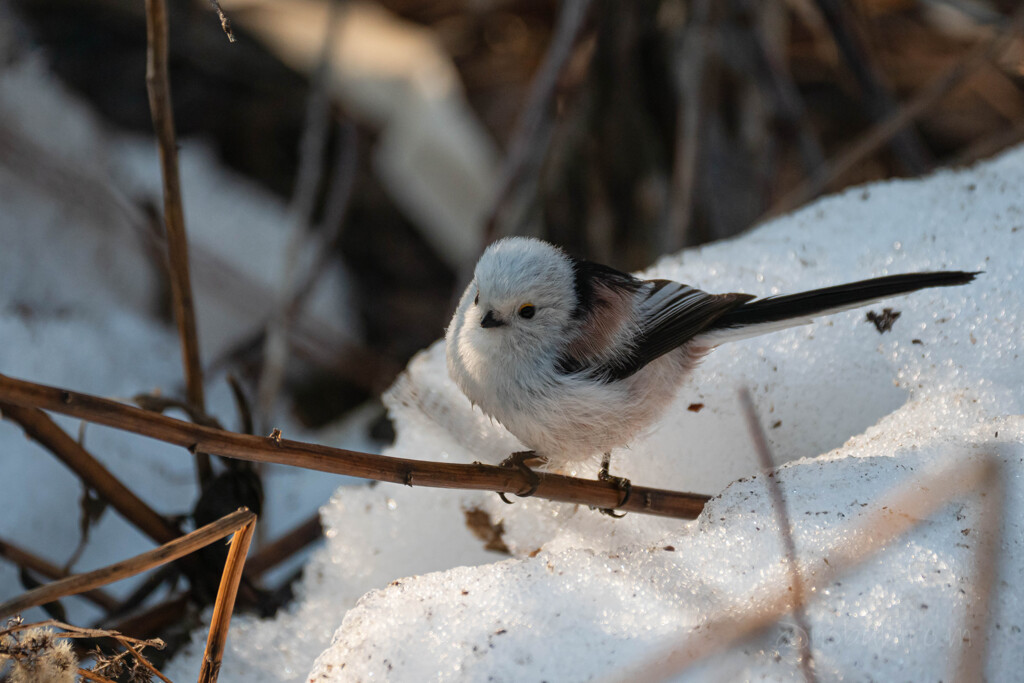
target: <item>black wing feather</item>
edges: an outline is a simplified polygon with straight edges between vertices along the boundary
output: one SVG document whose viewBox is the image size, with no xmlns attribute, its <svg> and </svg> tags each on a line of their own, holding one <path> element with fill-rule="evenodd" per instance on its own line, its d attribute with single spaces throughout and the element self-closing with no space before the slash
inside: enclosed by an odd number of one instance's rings
<svg viewBox="0 0 1024 683">
<path fill-rule="evenodd" d="M 733 293 L 715 295 L 670 280 L 653 280 L 647 299 L 640 306 L 642 312 L 639 331 L 631 352 L 613 367 L 607 368 L 606 373 L 609 380 L 618 380 L 628 377 L 663 355 L 683 345 L 713 325 L 719 318 L 754 298 L 753 295 Z"/>
<path fill-rule="evenodd" d="M 715 295 L 669 280 L 644 281 L 597 264 L 588 264 L 577 284 L 581 315 L 601 314 L 589 307 L 590 295 L 593 290 L 595 277 L 602 284 L 629 288 L 631 294 L 637 297 L 636 332 L 629 345 L 613 358 L 597 362 L 566 353 L 559 361 L 559 368 L 564 372 L 586 372 L 603 381 L 614 381 L 627 378 L 661 356 L 681 346 L 711 326 L 716 320 L 754 297 L 746 294 L 727 294 Z"/>
</svg>

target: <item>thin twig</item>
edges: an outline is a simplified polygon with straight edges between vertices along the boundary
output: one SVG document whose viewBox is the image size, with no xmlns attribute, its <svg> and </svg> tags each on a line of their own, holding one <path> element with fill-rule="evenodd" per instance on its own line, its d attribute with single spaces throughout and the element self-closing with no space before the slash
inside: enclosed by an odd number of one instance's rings
<svg viewBox="0 0 1024 683">
<path fill-rule="evenodd" d="M 799 570 L 798 559 L 792 532 L 792 526 L 784 494 L 775 475 L 773 459 L 748 389 L 744 388 L 740 391 L 739 398 L 748 428 L 771 498 L 773 508 L 783 541 L 791 580 L 794 605 L 793 614 L 797 627 L 802 631 L 799 638 L 800 654 L 800 663 L 804 678 L 807 683 L 815 683 L 816 679 L 813 668 L 813 659 L 811 647 L 811 629 L 804 609 L 805 597 L 804 583 Z"/>
<path fill-rule="evenodd" d="M 991 41 L 976 47 L 965 57 L 923 88 L 905 105 L 870 129 L 836 159 L 828 163 L 819 174 L 804 182 L 781 198 L 761 220 L 782 214 L 802 205 L 819 194 L 834 183 L 865 158 L 878 150 L 898 132 L 924 114 L 972 73 L 1004 50 L 1024 26 L 1024 5 L 1016 13 L 1004 32 Z"/>
<path fill-rule="evenodd" d="M 222 9 L 218 0 L 208 0 L 218 15 L 222 29 L 231 43 L 237 42 L 232 30 L 231 22 Z"/>
<path fill-rule="evenodd" d="M 172 409 L 182 410 L 195 423 L 218 428 L 223 428 L 217 418 L 206 413 L 200 412 L 189 404 L 178 399 L 154 393 L 138 394 L 132 397 L 131 401 L 143 409 L 162 413 Z"/>
<path fill-rule="evenodd" d="M 246 558 L 255 527 L 255 516 L 249 522 L 235 533 L 232 539 L 215 603 L 199 678 L 199 683 L 216 683 L 219 673 L 232 613 Z"/>
<path fill-rule="evenodd" d="M 37 573 L 48 579 L 61 579 L 68 576 L 68 572 L 29 552 L 4 540 L 0 539 L 0 555 L 20 567 L 28 569 Z M 89 600 L 109 613 L 117 608 L 119 604 L 118 600 L 108 593 L 99 589 L 83 592 L 81 597 Z"/>
<path fill-rule="evenodd" d="M 180 531 L 124 485 L 102 464 L 65 432 L 48 416 L 40 410 L 0 402 L 0 414 L 22 426 L 26 434 L 38 442 L 56 456 L 84 482 L 101 496 L 127 520 L 156 542 L 162 544 L 179 537 Z"/>
<path fill-rule="evenodd" d="M 973 579 L 972 592 L 967 630 L 971 635 L 970 639 L 962 643 L 951 680 L 960 681 L 985 681 L 986 652 L 989 642 L 989 627 L 993 621 L 991 608 L 993 589 L 996 583 L 1001 544 L 1003 513 L 1006 495 L 1006 478 L 999 476 L 1000 468 L 991 468 L 980 492 L 981 504 L 974 557 L 975 561 L 974 571 L 969 574 Z"/>
<path fill-rule="evenodd" d="M 173 582 L 180 573 L 180 569 L 174 565 L 169 565 L 156 570 L 141 583 L 130 595 L 125 598 L 107 615 L 106 620 L 112 619 L 131 612 L 137 608 L 159 588 L 166 583 L 173 586 Z"/>
<path fill-rule="evenodd" d="M 128 650 L 142 666 L 166 683 L 172 683 L 168 678 L 149 662 L 147 658 L 140 654 L 126 638 L 117 637 L 118 642 Z"/>
<path fill-rule="evenodd" d="M 870 117 L 876 121 L 886 120 L 897 114 L 897 103 L 876 72 L 870 55 L 857 32 L 857 28 L 851 16 L 851 11 L 844 0 L 817 0 L 817 5 L 830 29 L 837 45 L 844 57 L 863 93 Z M 917 175 L 925 171 L 930 164 L 929 155 L 923 142 L 916 131 L 900 127 L 885 140 L 892 143 L 893 150 L 909 173 Z"/>
<path fill-rule="evenodd" d="M 531 85 L 526 103 L 513 131 L 490 212 L 485 222 L 485 241 L 489 242 L 510 232 L 510 226 L 504 225 L 503 215 L 506 204 L 525 174 L 542 161 L 548 148 L 554 97 L 559 78 L 570 56 L 593 0 L 563 0 L 550 46 Z"/>
<path fill-rule="evenodd" d="M 672 61 L 676 86 L 679 92 L 675 136 L 675 146 L 671 179 L 659 249 L 661 253 L 674 252 L 686 245 L 693 217 L 693 201 L 700 137 L 699 133 L 705 107 L 704 94 L 705 61 L 709 55 L 709 34 L 712 30 L 711 21 L 711 0 L 696 0 L 692 5 L 692 15 L 676 40 L 676 55 Z"/>
<path fill-rule="evenodd" d="M 245 434 L 254 434 L 254 424 L 249 401 L 247 396 L 239 381 L 233 374 L 230 373 L 225 377 L 231 391 L 239 417 L 239 421 L 240 427 L 238 431 Z"/>
<path fill-rule="evenodd" d="M 328 92 L 335 41 L 342 12 L 340 0 L 328 0 L 328 12 L 319 59 L 312 80 L 307 103 L 305 124 L 299 147 L 299 165 L 291 208 L 291 227 L 284 255 L 280 289 L 268 324 L 264 341 L 262 369 L 257 383 L 256 424 L 261 431 L 268 430 L 273 408 L 285 376 L 288 358 L 288 330 L 291 320 L 288 311 L 298 284 L 301 256 L 307 243 L 324 165 L 323 157 L 330 126 L 331 110 Z"/>
<path fill-rule="evenodd" d="M 528 478 L 516 468 L 423 461 L 384 456 L 288 440 L 243 435 L 193 424 L 90 395 L 23 381 L 0 375 L 0 401 L 49 410 L 208 453 L 256 462 L 270 462 L 394 483 L 452 489 L 485 490 L 512 493 L 530 488 Z M 602 508 L 616 508 L 623 496 L 616 484 L 538 472 L 540 482 L 534 497 Z M 626 503 L 619 510 L 694 520 L 700 513 L 709 496 L 677 492 L 634 485 Z"/>
<path fill-rule="evenodd" d="M 166 683 L 172 682 L 152 665 L 138 650 L 149 646 L 162 650 L 166 644 L 160 639 L 145 640 L 132 637 L 115 630 L 85 628 L 72 625 L 53 619 L 45 621 L 27 624 L 19 623 L 0 632 L 0 637 L 20 631 L 41 628 L 54 628 L 60 631 L 53 634 L 55 638 L 70 639 L 89 639 L 94 640 L 105 638 L 114 640 L 123 647 L 134 657 L 137 662 Z M 106 681 L 111 680 L 101 676 L 94 671 L 79 669 L 78 673 L 89 680 Z"/>
<path fill-rule="evenodd" d="M 171 288 L 175 315 L 181 339 L 187 398 L 190 404 L 201 412 L 205 412 L 203 381 L 191 283 L 189 273 L 189 259 L 177 155 L 177 148 L 168 71 L 168 26 L 165 0 L 146 0 L 147 38 L 147 63 L 146 80 L 151 112 L 157 137 L 163 182 L 164 213 Z M 212 477 L 212 469 L 208 455 L 197 452 L 195 458 L 200 487 L 204 486 Z"/>
<path fill-rule="evenodd" d="M 808 574 L 812 579 L 803 594 L 805 602 L 823 593 L 831 584 L 869 559 L 954 499 L 973 493 L 984 493 L 1002 474 L 1001 462 L 987 457 L 965 464 L 958 461 L 900 485 L 878 499 L 857 519 L 835 536 L 842 540 L 823 550 L 822 557 L 829 559 L 816 564 Z M 798 606 L 788 585 L 783 584 L 751 597 L 748 608 L 714 616 L 702 623 L 699 638 L 648 657 L 650 663 L 609 678 L 608 681 L 662 681 L 674 676 L 712 655 L 761 632 Z M 995 516 L 1001 517 L 1001 509 Z"/>
<path fill-rule="evenodd" d="M 120 641 L 132 643 L 141 647 L 154 647 L 161 650 L 165 644 L 161 639 L 140 639 L 125 635 L 117 631 L 108 629 L 94 629 L 76 626 L 54 619 L 49 619 L 43 621 L 31 623 L 19 623 L 0 631 L 0 637 L 21 631 L 39 628 L 53 628 L 60 629 L 60 633 L 54 634 L 58 637 L 68 639 L 91 639 L 110 638 Z"/>
<path fill-rule="evenodd" d="M 295 288 L 291 298 L 287 305 L 286 312 L 290 319 L 295 319 L 301 314 L 306 300 L 317 284 L 333 254 L 333 250 L 341 236 L 353 191 L 358 163 L 358 138 L 355 126 L 349 121 L 338 126 L 338 149 L 333 165 L 334 171 L 333 180 L 326 199 L 323 220 L 317 232 L 320 236 L 319 245 L 312 263 Z"/>
<path fill-rule="evenodd" d="M 825 162 L 824 152 L 808 119 L 799 89 L 790 72 L 783 56 L 771 47 L 759 27 L 755 25 L 750 28 L 750 37 L 754 54 L 753 62 L 763 71 L 763 78 L 757 80 L 763 88 L 766 82 L 777 113 L 786 123 L 796 135 L 798 149 L 804 165 L 809 173 L 816 173 Z M 747 12 L 755 13 L 759 11 L 759 6 L 751 0 L 744 0 L 743 5 Z"/>
<path fill-rule="evenodd" d="M 117 681 L 101 676 L 91 671 L 79 667 L 77 670 L 77 674 L 88 681 L 92 681 L 96 683 L 117 683 Z"/>
<path fill-rule="evenodd" d="M 74 575 L 39 587 L 0 604 L 0 618 L 6 618 L 23 610 L 108 584 L 140 573 L 183 557 L 235 531 L 255 518 L 254 514 L 243 508 L 222 518 L 217 521 L 159 547 L 123 561 L 90 572 Z"/>
</svg>

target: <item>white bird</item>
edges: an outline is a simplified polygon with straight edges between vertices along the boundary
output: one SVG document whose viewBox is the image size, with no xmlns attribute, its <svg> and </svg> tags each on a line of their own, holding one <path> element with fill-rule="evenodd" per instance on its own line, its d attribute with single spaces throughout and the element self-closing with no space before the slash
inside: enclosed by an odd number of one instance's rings
<svg viewBox="0 0 1024 683">
<path fill-rule="evenodd" d="M 826 315 L 929 287 L 961 285 L 972 281 L 977 273 L 943 271 L 888 276 L 790 295 L 754 300 L 756 296 L 741 293 L 711 294 L 672 280 L 643 280 L 606 266 L 576 259 L 551 244 L 531 238 L 506 238 L 491 245 L 480 258 L 446 333 L 448 372 L 468 398 L 533 451 L 513 455 L 502 464 L 518 466 L 536 477 L 523 463 L 536 456 L 555 469 L 603 456 L 600 478 L 619 482 L 628 497 L 628 483 L 607 474 L 611 450 L 624 446 L 661 416 L 692 369 L 703 356 L 720 344 L 798 325 Z M 531 495 L 535 486 L 518 495 Z"/>
</svg>

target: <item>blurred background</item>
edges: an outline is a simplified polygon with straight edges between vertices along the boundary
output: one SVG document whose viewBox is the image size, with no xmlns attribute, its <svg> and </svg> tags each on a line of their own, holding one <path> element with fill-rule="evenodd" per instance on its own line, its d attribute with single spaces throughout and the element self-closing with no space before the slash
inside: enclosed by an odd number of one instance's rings
<svg viewBox="0 0 1024 683">
<path fill-rule="evenodd" d="M 279 228 L 288 243 L 321 254 L 294 258 L 290 275 L 268 279 L 265 304 L 290 276 L 292 298 L 300 300 L 286 392 L 304 423 L 321 425 L 384 389 L 411 355 L 442 335 L 454 297 L 484 244 L 500 235 L 531 234 L 562 244 L 572 252 L 628 270 L 644 267 L 664 253 L 734 235 L 822 194 L 876 179 L 919 175 L 940 166 L 970 164 L 1024 138 L 1024 53 L 1011 0 L 639 0 L 626 3 L 607 0 L 379 0 L 223 0 L 236 42 L 229 42 L 208 0 L 169 0 L 171 85 L 177 128 L 183 144 L 197 139 L 226 167 L 290 207 Z M 4 15 L 7 64 L 33 56 L 71 93 L 94 111 L 102 129 L 150 135 L 152 125 L 145 87 L 145 3 L 116 0 L 8 0 Z M 209 362 L 256 380 L 261 360 L 258 332 L 250 326 L 206 347 Z M 344 272 L 347 313 L 324 312 L 346 322 L 320 327 L 303 300 L 328 271 Z M 160 196 L 124 186 L 125 199 L 149 217 L 160 216 Z M 240 266 L 227 249 L 217 255 L 241 272 L 261 258 L 261 271 L 277 271 L 270 254 L 240 253 Z M 187 226 L 199 250 L 216 229 L 205 216 Z M 250 296 L 245 283 L 227 281 L 213 288 L 221 298 Z"/>
<path fill-rule="evenodd" d="M 937 168 L 970 164 L 1024 140 L 1024 10 L 1011 0 L 221 0 L 224 22 L 211 0 L 168 0 L 171 85 L 202 357 L 211 408 L 230 429 L 250 429 L 235 413 L 224 379 L 230 374 L 250 405 L 256 434 L 284 425 L 286 435 L 379 452 L 394 435 L 377 399 L 414 354 L 439 338 L 485 244 L 504 235 L 537 235 L 576 253 L 629 271 L 649 266 L 661 255 L 734 235 L 828 193 L 879 179 L 919 176 Z M 146 86 L 146 3 L 141 0 L 0 0 L 0 336 L 0 372 L 111 396 L 159 389 L 165 397 L 184 397 L 169 294 L 160 171 Z M 158 462 L 133 481 L 161 511 L 184 513 L 196 525 L 250 501 L 252 471 L 216 463 L 223 489 L 197 490 L 190 468 L 169 477 Z M 320 530 L 315 513 L 338 479 L 271 478 L 258 472 L 283 517 L 263 516 L 257 548 L 300 529 L 310 541 Z M 69 540 L 33 549 L 80 571 L 73 514 L 60 527 Z M 242 593 L 241 606 L 268 613 L 288 600 L 287 592 L 261 597 Z M 108 563 L 125 556 L 106 547 L 86 552 L 84 565 Z M 91 525 L 83 502 L 81 551 Z M 25 544 L 45 536 L 24 526 Z M 193 586 L 193 602 L 209 599 Z"/>
</svg>

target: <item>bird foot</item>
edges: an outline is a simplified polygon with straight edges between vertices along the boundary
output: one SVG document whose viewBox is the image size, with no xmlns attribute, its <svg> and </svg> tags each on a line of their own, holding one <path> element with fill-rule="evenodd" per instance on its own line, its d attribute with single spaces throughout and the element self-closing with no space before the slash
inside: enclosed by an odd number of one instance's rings
<svg viewBox="0 0 1024 683">
<path fill-rule="evenodd" d="M 521 491 L 514 493 L 518 497 L 530 497 L 535 493 L 540 483 L 540 479 L 536 472 L 527 465 L 527 461 L 541 460 L 535 451 L 524 451 L 514 453 L 501 462 L 499 466 L 504 467 L 516 468 L 522 472 L 528 483 L 528 487 Z M 512 501 L 508 500 L 504 492 L 498 492 L 499 497 L 507 504 L 512 504 Z"/>
<path fill-rule="evenodd" d="M 623 494 L 615 508 L 621 508 L 629 501 L 632 490 L 632 486 L 631 481 L 627 478 L 611 475 L 609 471 L 610 463 L 610 455 L 606 454 L 602 460 L 597 479 L 600 481 L 613 483 Z M 601 513 L 614 518 L 621 518 L 625 516 L 625 513 L 616 513 L 614 508 L 598 508 Z"/>
</svg>

